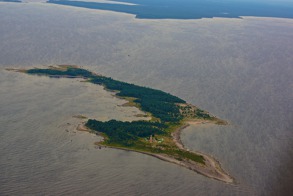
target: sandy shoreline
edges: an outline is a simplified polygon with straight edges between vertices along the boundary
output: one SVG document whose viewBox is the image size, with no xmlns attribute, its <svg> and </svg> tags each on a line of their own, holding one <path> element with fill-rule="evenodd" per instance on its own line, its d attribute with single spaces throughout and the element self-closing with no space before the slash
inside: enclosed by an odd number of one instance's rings
<svg viewBox="0 0 293 196">
<path fill-rule="evenodd" d="M 196 154 L 203 156 L 205 160 L 205 165 L 189 160 L 178 160 L 166 154 L 158 154 L 132 149 L 121 147 L 116 147 L 112 146 L 102 145 L 101 142 L 97 142 L 94 144 L 100 147 L 104 147 L 122 150 L 129 151 L 137 152 L 155 157 L 161 160 L 176 164 L 183 167 L 196 172 L 207 177 L 221 181 L 226 183 L 231 184 L 235 183 L 235 180 L 228 174 L 222 169 L 220 163 L 216 159 L 211 156 L 204 154 L 200 152 L 193 152 Z M 178 147 L 180 149 L 189 151 L 189 150 L 185 148 L 181 141 L 180 136 L 182 130 L 189 126 L 191 124 L 197 124 L 208 123 L 208 121 L 190 121 L 185 124 L 172 133 L 172 136 L 173 140 Z M 78 125 L 78 126 L 77 130 L 90 132 L 90 130 L 86 126 L 82 124 L 83 125 Z"/>
<path fill-rule="evenodd" d="M 201 155 L 204 159 L 204 164 L 202 163 L 196 162 L 189 159 L 181 159 L 179 160 L 172 156 L 173 155 L 168 155 L 163 153 L 159 154 L 127 148 L 121 147 L 102 145 L 101 146 L 101 142 L 94 143 L 100 147 L 103 146 L 118 149 L 137 152 L 149 155 L 165 161 L 167 161 L 181 166 L 210 178 L 211 178 L 227 183 L 235 183 L 235 180 L 224 171 L 221 167 L 220 163 L 215 159 L 211 156 L 204 154 L 200 152 L 192 152 L 185 148 L 181 140 L 180 135 L 183 129 L 187 128 L 191 124 L 195 125 L 200 124 L 210 123 L 212 122 L 217 124 L 221 124 L 223 125 L 228 123 L 219 119 L 213 116 L 212 120 L 202 120 L 198 119 L 188 120 L 188 117 L 183 125 L 175 130 L 171 135 L 173 141 L 178 148 L 183 151 L 187 151 L 196 155 Z M 92 131 L 86 126 L 84 121 L 75 128 L 79 131 L 90 132 Z M 15 69 L 7 69 L 10 71 L 25 72 L 25 70 Z M 87 117 L 80 115 L 76 116 L 72 116 L 75 118 L 84 119 Z M 196 109 L 196 107 L 190 104 L 186 106 L 190 109 L 191 108 Z M 64 76 L 54 75 L 51 77 L 68 77 L 72 78 L 71 76 Z M 84 78 L 78 76 L 76 77 L 74 76 L 73 78 Z M 66 68 L 67 66 L 62 67 L 58 69 Z M 181 109 L 185 111 L 185 108 Z M 106 138 L 101 135 L 104 139 Z"/>
<path fill-rule="evenodd" d="M 77 125 L 76 130 L 84 132 L 90 132 L 90 128 L 89 130 L 85 125 L 85 122 L 80 123 L 82 124 L 78 124 L 78 127 Z"/>
<path fill-rule="evenodd" d="M 205 166 L 200 165 L 200 167 L 198 163 L 190 163 L 190 161 L 184 161 L 185 165 L 186 163 L 189 169 L 193 170 L 205 176 L 228 183 L 235 183 L 235 180 L 226 172 L 222 169 L 220 164 L 218 160 L 211 156 L 198 151 L 189 151 L 202 156 L 203 156 L 205 160 Z M 210 123 L 209 121 L 201 120 L 194 120 L 192 121 L 188 121 L 182 126 L 172 133 L 172 136 L 173 140 L 179 149 L 185 150 L 189 150 L 184 147 L 184 145 L 181 140 L 180 136 L 182 131 L 187 127 L 191 125 L 195 125 L 202 124 Z"/>
</svg>

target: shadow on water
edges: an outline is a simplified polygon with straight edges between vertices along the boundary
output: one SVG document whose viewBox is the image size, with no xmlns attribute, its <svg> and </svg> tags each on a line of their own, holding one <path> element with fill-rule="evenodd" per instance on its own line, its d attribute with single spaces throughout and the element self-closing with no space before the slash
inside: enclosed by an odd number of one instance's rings
<svg viewBox="0 0 293 196">
<path fill-rule="evenodd" d="M 215 1 L 207 0 L 136 0 L 109 1 L 109 3 L 105 3 L 81 1 L 57 0 L 49 0 L 48 3 L 79 7 L 93 9 L 106 10 L 131 14 L 136 15 L 136 18 L 147 19 L 195 19 L 219 17 L 226 18 L 239 18 L 242 16 L 274 17 L 283 18 L 293 18 L 293 3 L 288 3 L 260 1 L 249 1 L 213 0 Z M 112 2 L 118 2 L 131 3 L 129 4 L 124 4 L 110 3 Z"/>
</svg>

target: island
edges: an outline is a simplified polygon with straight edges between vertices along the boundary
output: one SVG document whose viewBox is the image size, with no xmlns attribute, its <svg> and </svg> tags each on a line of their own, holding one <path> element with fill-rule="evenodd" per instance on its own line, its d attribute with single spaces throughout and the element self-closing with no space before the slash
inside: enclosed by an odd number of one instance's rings
<svg viewBox="0 0 293 196">
<path fill-rule="evenodd" d="M 124 82 L 100 75 L 79 67 L 70 65 L 61 65 L 57 66 L 51 66 L 45 69 L 34 68 L 25 70 L 23 69 L 8 69 L 11 71 L 23 72 L 31 75 L 44 76 L 55 78 L 59 78 L 63 77 L 70 78 L 81 78 L 88 82 L 103 86 L 105 90 L 114 92 L 116 97 L 129 101 L 123 106 L 134 106 L 145 112 L 145 116 L 150 117 L 150 120 L 143 120 L 128 122 L 113 120 L 104 122 L 93 119 L 89 119 L 82 125 L 77 128 L 82 131 L 90 131 L 103 137 L 103 141 L 95 143 L 96 145 L 118 149 L 137 152 L 149 155 L 181 166 L 208 177 L 228 183 L 235 183 L 235 180 L 222 169 L 220 163 L 213 157 L 200 152 L 194 152 L 186 149 L 181 141 L 180 134 L 182 130 L 191 124 L 213 123 L 221 125 L 227 124 L 227 122 L 209 114 L 209 113 L 171 94 L 158 90 Z M 75 116 L 79 118 L 87 118 L 82 116 Z"/>
</svg>

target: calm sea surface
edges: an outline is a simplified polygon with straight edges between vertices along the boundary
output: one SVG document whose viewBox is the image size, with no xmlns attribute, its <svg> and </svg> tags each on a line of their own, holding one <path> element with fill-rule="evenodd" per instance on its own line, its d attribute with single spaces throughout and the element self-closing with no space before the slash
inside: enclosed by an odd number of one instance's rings
<svg viewBox="0 0 293 196">
<path fill-rule="evenodd" d="M 90 9 L 107 10 L 126 13 L 133 14 L 138 18 L 149 19 L 195 19 L 219 17 L 230 18 L 238 18 L 242 16 L 276 17 L 285 18 L 293 18 L 293 3 L 289 1 L 284 2 L 275 0 L 271 1 L 257 0 L 253 1 L 237 0 L 168 0 L 121 0 L 106 1 L 102 2 L 98 1 L 58 0 L 49 0 L 48 3 L 70 6 L 86 8 Z"/>
<path fill-rule="evenodd" d="M 292 194 L 293 120 L 293 83 L 292 79 L 293 71 L 293 23 L 291 19 L 252 18 L 236 19 L 209 19 L 193 21 L 153 20 L 136 20 L 130 15 L 54 5 L 33 3 L 26 4 L 0 3 L 0 160 L 0 195 L 288 195 Z M 237 181 L 237 185 L 228 185 L 202 176 L 173 164 L 165 162 L 146 155 L 106 148 L 96 149 L 93 143 L 102 139 L 92 134 L 76 131 L 75 127 L 83 120 L 73 118 L 74 115 L 83 115 L 102 120 L 114 119 L 125 120 L 134 120 L 139 112 L 136 108 L 120 107 L 125 102 L 116 98 L 98 86 L 72 79 L 53 79 L 6 71 L 5 68 L 25 68 L 55 64 L 79 64 L 90 70 L 124 81 L 160 89 L 180 97 L 230 122 L 228 126 L 205 125 L 188 127 L 182 134 L 182 139 L 188 148 L 201 151 L 212 155 L 220 161 L 222 165 Z"/>
</svg>

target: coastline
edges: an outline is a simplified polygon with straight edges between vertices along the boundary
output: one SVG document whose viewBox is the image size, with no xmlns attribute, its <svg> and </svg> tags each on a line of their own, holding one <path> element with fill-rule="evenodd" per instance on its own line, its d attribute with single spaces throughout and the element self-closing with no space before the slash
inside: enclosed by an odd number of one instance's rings
<svg viewBox="0 0 293 196">
<path fill-rule="evenodd" d="M 102 147 L 115 149 L 135 152 L 151 156 L 157 158 L 161 160 L 175 164 L 205 176 L 228 184 L 235 184 L 235 179 L 222 169 L 220 164 L 218 160 L 211 156 L 198 151 L 190 151 L 195 153 L 204 157 L 205 161 L 205 165 L 189 160 L 178 160 L 166 154 L 159 154 L 128 148 L 101 144 L 105 139 L 103 135 L 99 134 L 99 136 L 103 137 L 103 141 L 93 143 L 99 147 Z M 180 138 L 180 135 L 183 130 L 191 124 L 188 123 L 194 123 L 195 121 L 185 121 L 187 122 L 178 128 L 171 134 L 173 140 L 179 149 L 189 151 L 188 149 L 185 148 Z M 91 130 L 83 124 L 82 125 L 78 125 L 77 130 L 91 132 Z M 211 122 L 205 121 L 200 120 L 195 122 L 196 124 L 207 123 Z"/>
<path fill-rule="evenodd" d="M 199 173 L 210 178 L 211 178 L 225 182 L 225 183 L 234 184 L 236 183 L 234 178 L 227 173 L 227 172 L 223 170 L 219 161 L 212 156 L 198 151 L 191 151 L 195 153 L 204 157 L 205 161 L 205 166 L 201 167 L 189 168 L 188 169 L 194 170 Z M 181 132 L 186 128 L 191 125 L 194 125 L 211 123 L 211 121 L 203 120 L 187 120 L 182 126 L 178 128 L 171 134 L 174 142 L 179 149 L 185 150 L 189 151 L 190 150 L 186 148 L 182 142 L 181 137 Z M 198 163 L 193 163 L 197 165 L 198 167 Z M 227 124 L 227 123 L 228 122 L 224 123 Z M 216 122 L 217 124 L 217 119 Z"/>
<path fill-rule="evenodd" d="M 88 124 L 89 122 L 93 123 L 101 124 L 105 123 L 94 120 L 90 119 L 86 122 L 88 123 L 83 122 L 77 126 L 76 130 L 99 134 L 99 135 L 103 137 L 103 141 L 94 143 L 100 147 L 102 146 L 111 148 L 118 149 L 146 154 L 162 160 L 170 162 L 194 171 L 207 177 L 231 184 L 235 184 L 235 180 L 222 169 L 220 163 L 215 159 L 213 157 L 200 152 L 192 151 L 184 147 L 180 137 L 181 131 L 191 124 L 213 123 L 219 125 L 224 125 L 228 124 L 227 122 L 209 114 L 209 113 L 194 106 L 177 97 L 161 91 L 145 87 L 141 87 L 131 84 L 114 80 L 114 79 L 105 77 L 74 66 L 66 65 L 55 67 L 52 66 L 47 69 L 38 69 L 36 68 L 28 70 L 11 69 L 7 69 L 7 71 L 14 71 L 42 76 L 43 75 L 54 78 L 82 78 L 95 84 L 104 86 L 104 89 L 111 92 L 115 92 L 115 96 L 122 99 L 127 100 L 129 104 L 145 112 L 150 115 L 152 121 L 167 127 L 165 134 L 160 141 L 153 140 L 151 136 L 155 137 L 155 134 L 151 135 L 149 140 L 144 136 L 140 136 L 142 143 L 147 148 L 141 148 L 137 146 L 128 147 L 118 140 L 112 145 L 108 143 L 104 144 L 100 143 L 111 138 L 104 130 Z M 151 109 L 144 111 L 141 105 L 133 102 L 134 99 L 142 99 L 141 94 L 131 94 L 133 89 L 150 93 L 163 97 L 163 100 L 168 100 L 167 103 L 163 101 L 155 103 L 159 108 L 162 103 L 166 108 L 166 104 L 169 106 L 173 104 L 174 108 L 178 107 L 178 111 L 170 114 L 164 110 L 158 110 L 161 112 L 159 118 L 153 114 Z M 132 88 L 129 92 L 121 96 L 117 95 L 118 92 L 122 93 L 121 86 L 125 85 L 126 91 Z M 124 126 L 124 122 L 120 122 L 113 120 L 110 126 L 113 127 L 113 123 Z M 73 116 L 73 118 L 86 119 L 86 117 L 81 115 Z M 165 124 L 160 124 L 161 118 L 164 118 L 168 120 Z M 163 147 L 159 145 L 165 138 L 166 140 Z M 110 134 L 122 134 L 114 131 Z M 173 124 L 167 124 L 169 122 L 178 122 Z M 154 123 L 152 126 L 147 128 L 153 129 Z M 143 121 L 142 126 L 147 125 Z M 138 136 L 132 135 L 134 138 Z M 153 145 L 156 141 L 158 143 Z M 179 115 L 179 120 L 177 115 Z"/>
</svg>

